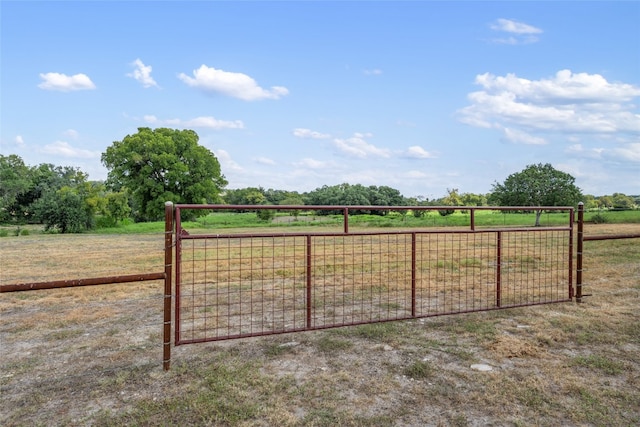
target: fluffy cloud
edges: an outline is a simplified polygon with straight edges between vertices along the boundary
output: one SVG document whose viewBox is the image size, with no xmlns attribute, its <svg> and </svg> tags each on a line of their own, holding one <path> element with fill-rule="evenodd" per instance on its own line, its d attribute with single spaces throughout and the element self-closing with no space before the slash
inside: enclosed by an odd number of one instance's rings
<svg viewBox="0 0 640 427">
<path fill-rule="evenodd" d="M 21 145 L 23 145 L 24 144 L 24 140 L 22 136 L 21 135 L 17 135 L 15 138 L 15 140 L 16 144 Z"/>
<path fill-rule="evenodd" d="M 371 134 L 366 134 L 356 133 L 351 138 L 343 139 L 334 139 L 333 142 L 334 146 L 340 151 L 351 156 L 360 158 L 377 157 L 388 158 L 391 154 L 389 150 L 379 148 L 367 142 L 364 138 L 371 137 Z"/>
<path fill-rule="evenodd" d="M 219 120 L 211 116 L 197 117 L 193 119 L 186 120 L 178 119 L 171 119 L 161 120 L 153 115 L 145 115 L 143 119 L 148 123 L 161 126 L 166 125 L 180 127 L 187 127 L 206 128 L 218 130 L 225 129 L 243 129 L 244 125 L 242 121 L 238 120 L 232 121 Z"/>
<path fill-rule="evenodd" d="M 434 156 L 433 154 L 423 149 L 422 147 L 418 146 L 412 146 L 407 149 L 405 153 L 406 157 L 414 158 L 419 159 L 433 158 Z"/>
<path fill-rule="evenodd" d="M 144 64 L 140 59 L 136 59 L 131 65 L 134 67 L 134 71 L 132 73 L 128 73 L 127 76 L 133 78 L 142 84 L 144 88 L 154 87 L 158 87 L 156 81 L 151 77 L 152 67 Z"/>
<path fill-rule="evenodd" d="M 238 173 L 244 172 L 244 169 L 236 162 L 232 159 L 230 154 L 225 150 L 224 149 L 213 150 L 215 155 L 219 161 L 223 170 Z"/>
<path fill-rule="evenodd" d="M 533 26 L 513 20 L 506 19 L 500 18 L 490 25 L 490 28 L 496 31 L 500 31 L 518 34 L 537 34 L 542 33 L 542 30 Z"/>
<path fill-rule="evenodd" d="M 547 141 L 537 134 L 562 134 L 569 138 L 576 134 L 588 134 L 592 136 L 608 138 L 612 136 L 621 137 L 626 134 L 634 138 L 640 137 L 640 115 L 636 113 L 631 101 L 640 95 L 640 88 L 629 84 L 608 82 L 603 76 L 597 74 L 573 73 L 569 70 L 560 70 L 551 78 L 536 80 L 521 79 L 514 74 L 499 77 L 488 73 L 477 76 L 475 82 L 482 90 L 470 93 L 468 97 L 470 105 L 458 111 L 459 120 L 472 126 L 498 129 L 502 131 L 506 139 L 514 143 L 541 144 Z"/>
<path fill-rule="evenodd" d="M 229 72 L 202 65 L 200 68 L 193 71 L 193 78 L 181 72 L 177 77 L 188 85 L 197 88 L 206 92 L 212 92 L 219 93 L 236 98 L 248 101 L 267 99 L 278 99 L 290 93 L 287 88 L 280 86 L 274 86 L 269 89 L 265 89 L 259 86 L 255 80 L 246 74 L 240 73 Z"/>
<path fill-rule="evenodd" d="M 631 143 L 619 148 L 615 148 L 612 152 L 615 156 L 624 160 L 640 163 L 640 143 Z"/>
<path fill-rule="evenodd" d="M 260 164 L 265 165 L 271 166 L 276 165 L 276 162 L 272 159 L 264 157 L 258 157 L 253 159 L 255 162 Z"/>
<path fill-rule="evenodd" d="M 543 145 L 548 143 L 544 138 L 534 136 L 524 132 L 514 129 L 507 128 L 503 128 L 502 130 L 504 134 L 504 139 L 508 142 L 516 144 L 533 145 Z"/>
<path fill-rule="evenodd" d="M 37 86 L 40 88 L 46 90 L 52 90 L 66 92 L 70 91 L 87 90 L 95 89 L 95 85 L 87 75 L 81 73 L 70 76 L 59 73 L 41 73 L 40 77 L 43 81 Z"/>
<path fill-rule="evenodd" d="M 526 43 L 533 43 L 538 41 L 538 37 L 537 34 L 542 34 L 542 30 L 528 24 L 508 19 L 501 18 L 490 24 L 490 28 L 494 31 L 508 33 L 509 37 L 496 38 L 491 41 L 504 44 L 513 44 L 511 45 Z"/>
<path fill-rule="evenodd" d="M 72 146 L 68 143 L 64 141 L 56 141 L 51 144 L 46 145 L 40 150 L 44 153 L 59 156 L 70 158 L 99 158 L 101 153 L 78 148 Z"/>
<path fill-rule="evenodd" d="M 329 162 L 317 160 L 310 158 L 304 158 L 299 161 L 294 163 L 294 167 L 305 169 L 312 169 L 316 170 L 321 169 L 332 168 L 336 166 L 333 162 Z"/>
<path fill-rule="evenodd" d="M 312 139 L 325 139 L 330 138 L 330 135 L 302 128 L 297 128 L 293 130 L 293 135 L 299 138 Z"/>
</svg>

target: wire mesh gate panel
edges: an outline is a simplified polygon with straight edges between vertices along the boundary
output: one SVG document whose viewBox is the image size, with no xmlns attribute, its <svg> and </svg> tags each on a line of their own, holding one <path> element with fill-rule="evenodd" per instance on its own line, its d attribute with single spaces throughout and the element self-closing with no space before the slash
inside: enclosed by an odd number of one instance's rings
<svg viewBox="0 0 640 427">
<path fill-rule="evenodd" d="M 460 230 L 377 231 L 340 233 L 214 234 L 177 233 L 175 345 L 343 326 L 568 301 L 572 298 L 571 274 L 572 232 L 571 226 L 551 228 Z"/>
</svg>

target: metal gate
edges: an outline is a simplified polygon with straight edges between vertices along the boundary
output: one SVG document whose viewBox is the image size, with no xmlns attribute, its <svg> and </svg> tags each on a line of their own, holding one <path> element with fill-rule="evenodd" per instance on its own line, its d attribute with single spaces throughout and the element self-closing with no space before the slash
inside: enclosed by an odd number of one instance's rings
<svg viewBox="0 0 640 427">
<path fill-rule="evenodd" d="M 404 229 L 349 229 L 349 211 L 392 211 L 441 210 L 446 207 L 315 206 L 175 205 L 176 244 L 175 345 L 339 327 L 350 325 L 482 311 L 570 301 L 573 297 L 572 275 L 574 210 L 569 207 L 544 207 L 545 212 L 567 212 L 565 225 L 538 227 L 476 227 L 474 214 L 482 209 L 500 212 L 523 211 L 523 207 L 455 207 L 469 213 L 468 227 Z M 266 229 L 256 233 L 204 234 L 189 233 L 181 223 L 181 211 L 208 209 L 208 211 L 262 209 L 321 211 L 326 210 L 343 212 L 342 229 L 326 231 L 291 231 L 294 227 Z"/>
</svg>

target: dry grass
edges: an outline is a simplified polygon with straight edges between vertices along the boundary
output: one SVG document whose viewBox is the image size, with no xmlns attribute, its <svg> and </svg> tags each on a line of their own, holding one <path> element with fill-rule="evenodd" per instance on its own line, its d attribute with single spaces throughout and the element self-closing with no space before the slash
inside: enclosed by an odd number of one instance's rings
<svg viewBox="0 0 640 427">
<path fill-rule="evenodd" d="M 0 393 L 0 424 L 4 426 L 41 425 L 189 425 L 359 426 L 592 425 L 628 426 L 640 424 L 640 281 L 640 246 L 636 240 L 585 242 L 585 293 L 594 294 L 581 304 L 568 303 L 446 317 L 368 325 L 314 332 L 174 347 L 172 371 L 161 371 L 162 284 L 158 282 L 5 294 L 0 295 Z M 61 236 L 26 236 L 0 239 L 0 256 L 20 262 L 19 267 L 2 262 L 2 279 L 27 276 L 44 268 L 55 268 L 52 254 L 57 251 L 80 265 L 85 254 L 110 247 L 137 247 L 140 237 L 118 239 L 90 237 L 90 246 L 79 245 L 82 235 L 70 246 L 63 247 Z M 162 259 L 162 236 L 155 236 L 156 241 L 139 255 L 152 259 L 150 270 L 157 271 Z M 637 232 L 637 225 L 587 226 L 588 234 Z M 120 271 L 130 268 L 125 261 L 128 257 L 100 261 Z M 31 264 L 34 248 L 47 251 L 47 259 Z M 28 249 L 22 245 L 18 256 L 11 253 L 16 246 L 27 243 L 25 237 L 39 241 Z M 475 363 L 489 364 L 494 370 L 484 373 L 470 368 Z M 71 255 L 71 247 L 82 247 L 80 254 Z"/>
</svg>

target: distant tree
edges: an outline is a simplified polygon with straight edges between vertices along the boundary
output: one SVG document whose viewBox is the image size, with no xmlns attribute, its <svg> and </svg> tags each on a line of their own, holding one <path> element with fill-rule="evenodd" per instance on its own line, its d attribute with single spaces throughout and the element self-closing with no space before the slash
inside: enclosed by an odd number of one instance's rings
<svg viewBox="0 0 640 427">
<path fill-rule="evenodd" d="M 352 185 L 347 183 L 331 186 L 326 185 L 303 195 L 303 198 L 306 205 L 321 205 L 368 206 L 372 205 L 383 206 L 406 206 L 406 201 L 399 191 L 390 187 L 384 186 L 379 187 L 375 186 L 364 187 L 363 185 L 359 184 Z M 371 211 L 367 210 L 355 211 L 349 211 L 355 214 L 360 213 L 371 213 L 380 215 L 384 215 L 390 210 L 375 210 Z M 337 213 L 337 211 L 320 211 L 319 214 Z"/>
<path fill-rule="evenodd" d="M 464 206 L 485 206 L 487 202 L 487 198 L 485 195 L 481 194 L 467 193 L 463 193 L 460 197 L 461 201 Z"/>
<path fill-rule="evenodd" d="M 131 209 L 129 205 L 129 197 L 127 191 L 123 191 L 119 192 L 108 192 L 105 197 L 105 202 L 102 208 L 102 213 L 105 219 L 104 223 L 108 226 L 114 227 L 120 222 L 128 218 L 131 213 Z"/>
<path fill-rule="evenodd" d="M 107 184 L 116 191 L 126 188 L 131 194 L 136 219 L 145 221 L 162 219 L 164 213 L 164 202 L 169 201 L 176 203 L 214 203 L 220 201 L 220 194 L 227 182 L 222 174 L 218 160 L 210 150 L 198 144 L 199 137 L 193 130 L 184 130 L 139 128 L 137 133 L 127 136 L 121 141 L 115 141 L 102 155 L 102 162 L 109 170 Z"/>
<path fill-rule="evenodd" d="M 505 206 L 524 206 L 531 207 L 554 206 L 575 206 L 582 198 L 581 190 L 574 184 L 575 178 L 569 174 L 555 169 L 551 164 L 537 164 L 528 166 L 520 172 L 509 175 L 503 184 L 495 183 L 490 198 L 490 202 Z M 540 225 L 541 209 L 534 209 L 536 213 L 535 227 Z"/>
<path fill-rule="evenodd" d="M 461 196 L 459 194 L 458 189 L 454 188 L 452 189 L 447 189 L 448 195 L 440 199 L 439 204 L 446 206 L 462 206 L 463 204 Z M 453 209 L 442 209 L 438 211 L 441 216 L 447 216 L 452 214 L 456 211 Z"/>
<path fill-rule="evenodd" d="M 57 229 L 60 233 L 79 233 L 90 228 L 92 219 L 88 210 L 87 210 L 82 197 L 79 193 L 70 187 L 65 187 L 55 192 L 48 192 L 34 203 L 34 215 L 39 221 L 45 225 L 45 230 Z"/>
<path fill-rule="evenodd" d="M 606 196 L 602 196 L 597 199 L 598 207 L 601 208 L 607 209 L 613 207 L 614 204 L 613 199 L 611 196 L 605 195 Z"/>
<path fill-rule="evenodd" d="M 613 208 L 620 210 L 629 210 L 634 208 L 635 202 L 634 198 L 621 193 L 614 193 L 612 196 Z"/>
<path fill-rule="evenodd" d="M 267 200 L 267 204 L 276 205 L 287 204 L 282 202 L 286 199 L 299 198 L 303 197 L 297 192 L 293 191 L 270 189 L 266 190 L 262 190 Z"/>
<path fill-rule="evenodd" d="M 304 205 L 304 202 L 301 195 L 297 194 L 292 194 L 288 197 L 281 200 L 279 204 L 285 206 L 300 206 Z M 297 209 L 292 209 L 294 210 L 290 210 L 291 215 L 297 218 L 301 210 Z"/>
<path fill-rule="evenodd" d="M 19 195 L 28 191 L 31 185 L 30 172 L 29 167 L 25 165 L 22 159 L 16 155 L 10 155 L 8 156 L 0 155 L 0 222 L 15 221 L 19 219 L 23 216 L 18 201 Z"/>
<path fill-rule="evenodd" d="M 595 196 L 591 195 L 583 195 L 583 197 L 582 201 L 584 202 L 584 206 L 586 210 L 595 209 L 599 208 L 599 203 L 597 198 Z"/>
</svg>

